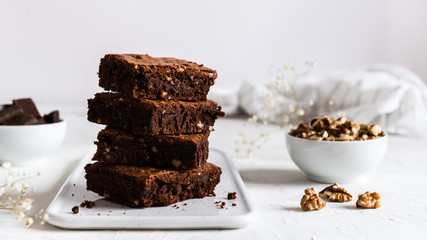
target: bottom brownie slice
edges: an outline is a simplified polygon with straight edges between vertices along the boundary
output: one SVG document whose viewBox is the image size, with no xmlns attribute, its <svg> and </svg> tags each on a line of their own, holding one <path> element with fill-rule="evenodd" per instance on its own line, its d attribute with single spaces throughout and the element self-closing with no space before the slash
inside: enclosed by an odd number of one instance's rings
<svg viewBox="0 0 427 240">
<path fill-rule="evenodd" d="M 206 163 L 195 169 L 177 171 L 146 167 L 141 167 L 118 165 L 106 165 L 98 162 L 93 164 L 89 164 L 85 167 L 86 173 L 85 177 L 87 181 L 87 189 L 97 193 L 114 201 L 132 207 L 144 207 L 168 205 L 177 202 L 193 198 L 202 198 L 214 193 L 214 189 L 220 180 L 220 176 L 222 172 L 221 168 L 211 163 Z"/>
</svg>

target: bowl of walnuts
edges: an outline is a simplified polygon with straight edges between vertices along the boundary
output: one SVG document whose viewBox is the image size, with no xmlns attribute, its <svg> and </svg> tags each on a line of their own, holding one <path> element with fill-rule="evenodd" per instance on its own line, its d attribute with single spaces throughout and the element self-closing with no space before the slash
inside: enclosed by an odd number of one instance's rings
<svg viewBox="0 0 427 240">
<path fill-rule="evenodd" d="M 344 117 L 340 117 L 336 119 L 326 116 L 321 116 L 311 120 L 310 122 L 302 122 L 296 129 L 292 129 L 286 135 L 286 146 L 291 158 L 294 162 L 306 175 L 309 180 L 326 183 L 336 183 L 334 182 L 347 183 L 354 182 L 360 179 L 367 173 L 378 165 L 384 157 L 387 149 L 387 135 L 378 125 L 360 124 L 352 120 L 348 120 Z"/>
</svg>

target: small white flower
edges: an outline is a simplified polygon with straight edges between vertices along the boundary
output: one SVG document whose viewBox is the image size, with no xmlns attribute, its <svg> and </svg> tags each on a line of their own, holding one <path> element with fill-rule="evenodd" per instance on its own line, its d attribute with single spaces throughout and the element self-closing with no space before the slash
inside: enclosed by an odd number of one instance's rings
<svg viewBox="0 0 427 240">
<path fill-rule="evenodd" d="M 14 183 L 13 185 L 13 189 L 19 192 L 23 190 L 23 185 L 19 183 Z"/>
<path fill-rule="evenodd" d="M 303 116 L 305 113 L 303 109 L 299 108 L 296 113 L 297 113 L 298 116 Z"/>
<path fill-rule="evenodd" d="M 47 221 L 49 219 L 49 215 L 46 213 L 45 213 L 42 218 L 42 220 Z"/>
<path fill-rule="evenodd" d="M 247 157 L 251 157 L 253 154 L 252 150 L 248 149 L 247 152 Z"/>
<path fill-rule="evenodd" d="M 308 104 L 310 105 L 308 106 L 313 106 L 314 105 L 314 101 L 313 100 L 309 100 Z"/>
<path fill-rule="evenodd" d="M 22 184 L 23 189 L 25 189 L 29 188 L 29 184 L 27 183 L 23 183 L 25 184 Z"/>
<path fill-rule="evenodd" d="M 28 198 L 27 198 L 25 199 L 24 199 L 18 202 L 16 208 L 17 206 L 17 209 L 24 211 L 30 210 L 31 209 L 33 200 Z"/>
<path fill-rule="evenodd" d="M 284 69 L 287 70 L 289 69 L 289 65 L 288 64 L 284 64 Z"/>
<path fill-rule="evenodd" d="M 33 218 L 32 217 L 28 217 L 24 219 L 24 223 L 26 227 L 30 227 L 34 222 Z"/>
<path fill-rule="evenodd" d="M 2 164 L 2 168 L 6 170 L 10 170 L 12 166 L 10 162 L 5 162 Z"/>
<path fill-rule="evenodd" d="M 4 194 L 5 192 L 5 188 L 3 187 L 1 188 L 0 189 L 0 196 Z"/>
<path fill-rule="evenodd" d="M 284 115 L 282 118 L 282 120 L 284 123 L 288 123 L 290 119 L 288 115 Z"/>
<path fill-rule="evenodd" d="M 16 214 L 16 218 L 17 220 L 21 220 L 26 216 L 24 215 L 26 214 L 21 211 L 20 211 Z"/>
<path fill-rule="evenodd" d="M 288 105 L 288 111 L 292 113 L 293 112 L 295 111 L 295 106 L 293 105 Z"/>
<path fill-rule="evenodd" d="M 334 106 L 334 101 L 333 100 L 329 100 L 328 103 L 328 105 L 332 106 L 333 104 Z"/>
<path fill-rule="evenodd" d="M 288 91 L 290 87 L 287 83 L 284 83 L 282 88 L 283 88 L 284 91 Z"/>
<path fill-rule="evenodd" d="M 265 119 L 269 117 L 269 113 L 267 112 L 263 112 L 262 114 L 262 118 Z"/>
<path fill-rule="evenodd" d="M 8 176 L 6 180 L 6 185 L 12 186 L 13 182 L 14 184 L 14 180 L 13 176 Z"/>
</svg>

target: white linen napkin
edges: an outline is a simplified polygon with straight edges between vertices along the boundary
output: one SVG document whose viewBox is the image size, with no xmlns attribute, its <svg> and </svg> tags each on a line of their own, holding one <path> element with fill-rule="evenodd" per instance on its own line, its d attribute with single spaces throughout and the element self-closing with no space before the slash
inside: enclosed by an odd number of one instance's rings
<svg viewBox="0 0 427 240">
<path fill-rule="evenodd" d="M 427 86 L 419 77 L 405 67 L 388 64 L 381 64 L 354 69 L 334 71 L 328 74 L 312 74 L 299 79 L 294 85 L 301 107 L 304 111 L 305 120 L 309 121 L 313 117 L 326 114 L 335 114 L 342 111 L 347 118 L 361 123 L 378 124 L 388 133 L 415 136 L 422 136 L 427 134 L 427 128 L 423 125 L 427 123 Z M 268 89 L 264 85 L 248 82 L 244 82 L 239 89 L 226 92 L 216 89 L 209 94 L 212 98 L 218 100 L 219 104 L 223 106 L 227 114 L 235 113 L 238 108 L 251 115 L 262 116 L 267 98 Z M 270 109 L 269 116 L 274 118 L 281 109 L 276 108 Z M 295 104 L 291 97 L 283 99 L 286 106 Z M 232 96 L 238 96 L 238 100 Z"/>
</svg>

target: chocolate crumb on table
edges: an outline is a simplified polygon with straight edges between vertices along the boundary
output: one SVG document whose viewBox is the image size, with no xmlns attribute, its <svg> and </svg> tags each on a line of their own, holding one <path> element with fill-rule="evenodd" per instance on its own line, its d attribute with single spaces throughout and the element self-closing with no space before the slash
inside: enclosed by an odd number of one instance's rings
<svg viewBox="0 0 427 240">
<path fill-rule="evenodd" d="M 236 203 L 232 203 L 232 206 L 237 206 L 237 204 Z"/>
<path fill-rule="evenodd" d="M 229 192 L 227 198 L 229 200 L 236 199 L 236 192 Z"/>
<path fill-rule="evenodd" d="M 79 211 L 79 207 L 78 206 L 74 206 L 72 209 L 72 213 L 75 214 L 77 214 Z"/>
</svg>

